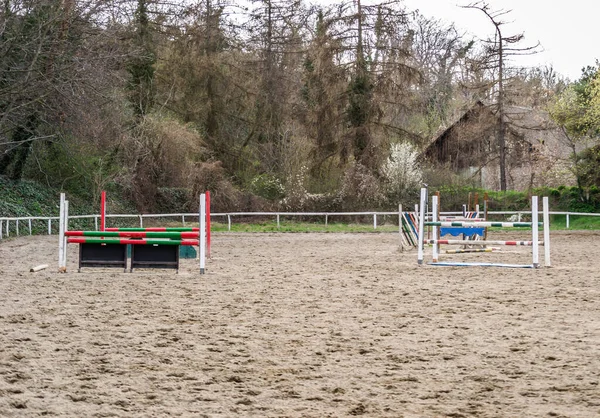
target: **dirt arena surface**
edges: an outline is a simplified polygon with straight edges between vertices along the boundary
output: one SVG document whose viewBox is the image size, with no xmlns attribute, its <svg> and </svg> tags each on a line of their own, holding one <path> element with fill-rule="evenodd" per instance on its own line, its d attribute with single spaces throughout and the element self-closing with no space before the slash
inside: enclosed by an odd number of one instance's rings
<svg viewBox="0 0 600 418">
<path fill-rule="evenodd" d="M 68 274 L 57 274 L 58 237 L 26 237 L 0 241 L 0 417 L 58 416 L 63 417 L 345 417 L 600 417 L 600 233 L 558 232 L 552 234 L 552 269 L 523 269 L 416 266 L 416 252 L 400 253 L 396 234 L 215 234 L 206 275 L 199 275 L 196 260 L 183 260 L 181 272 L 140 270 L 128 274 L 119 270 L 87 269 L 77 274 L 77 245 L 69 245 Z M 502 253 L 444 256 L 448 259 L 531 263 L 527 247 Z M 29 268 L 47 262 L 51 268 L 31 274 Z M 507 233 L 491 239 L 515 239 Z"/>
</svg>

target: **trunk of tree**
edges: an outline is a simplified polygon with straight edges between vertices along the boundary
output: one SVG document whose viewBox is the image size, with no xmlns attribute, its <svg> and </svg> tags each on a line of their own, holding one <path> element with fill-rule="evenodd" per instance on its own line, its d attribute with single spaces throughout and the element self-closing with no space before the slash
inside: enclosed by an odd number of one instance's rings
<svg viewBox="0 0 600 418">
<path fill-rule="evenodd" d="M 499 162 L 500 172 L 500 187 L 501 191 L 507 191 L 506 170 L 506 137 L 505 112 L 505 102 L 503 79 L 503 49 L 501 33 L 497 25 L 497 31 L 499 40 L 498 59 L 498 68 L 499 72 L 498 83 L 498 116 L 499 120 L 498 133 Z"/>
</svg>

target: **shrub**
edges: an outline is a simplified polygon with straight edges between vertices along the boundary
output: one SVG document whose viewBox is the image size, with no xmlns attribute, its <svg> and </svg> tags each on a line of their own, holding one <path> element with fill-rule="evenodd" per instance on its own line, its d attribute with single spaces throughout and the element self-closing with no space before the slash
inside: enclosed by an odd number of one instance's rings
<svg viewBox="0 0 600 418">
<path fill-rule="evenodd" d="M 341 189 L 338 194 L 337 200 L 340 204 L 342 210 L 358 210 L 375 209 L 379 207 L 384 200 L 384 196 L 381 190 L 379 181 L 366 167 L 356 162 L 348 168 L 345 173 Z"/>
<path fill-rule="evenodd" d="M 418 155 L 418 150 L 408 142 L 392 144 L 390 155 L 382 168 L 382 172 L 384 179 L 384 191 L 389 202 L 394 203 L 402 202 L 408 195 L 414 195 L 415 190 L 418 190 L 423 178 L 423 174 L 417 161 Z"/>
<path fill-rule="evenodd" d="M 255 176 L 252 180 L 250 186 L 252 192 L 258 196 L 270 200 L 275 200 L 283 198 L 285 195 L 285 190 L 283 185 L 280 180 L 273 175 L 266 173 Z"/>
</svg>

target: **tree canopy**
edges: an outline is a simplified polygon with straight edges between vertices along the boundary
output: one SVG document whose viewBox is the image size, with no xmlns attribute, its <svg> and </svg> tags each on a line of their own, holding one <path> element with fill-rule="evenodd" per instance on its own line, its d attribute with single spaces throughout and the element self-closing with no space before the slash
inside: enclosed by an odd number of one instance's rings
<svg viewBox="0 0 600 418">
<path fill-rule="evenodd" d="M 406 9 L 400 0 L 378 2 L 342 1 L 325 6 L 304 1 L 254 0 L 245 4 L 227 0 L 128 0 L 117 2 L 105 0 L 5 0 L 0 11 L 0 167 L 0 174 L 16 179 L 28 178 L 95 198 L 103 188 L 111 187 L 134 200 L 141 210 L 155 210 L 163 195 L 187 196 L 211 187 L 216 205 L 226 209 L 267 207 L 349 209 L 357 206 L 394 206 L 397 198 L 410 195 L 414 183 L 389 167 L 404 151 L 416 165 L 425 163 L 416 158 L 438 130 L 453 122 L 470 103 L 496 98 L 499 84 L 502 88 L 500 103 L 550 109 L 553 116 L 576 143 L 583 138 L 596 139 L 600 131 L 600 77 L 596 66 L 586 70 L 579 81 L 569 85 L 550 68 L 527 69 L 498 65 L 499 45 L 516 39 L 501 36 L 494 44 L 469 38 L 456 28 Z M 431 171 L 413 167 L 420 180 L 432 182 Z M 182 196 L 176 204 L 187 204 Z"/>
</svg>

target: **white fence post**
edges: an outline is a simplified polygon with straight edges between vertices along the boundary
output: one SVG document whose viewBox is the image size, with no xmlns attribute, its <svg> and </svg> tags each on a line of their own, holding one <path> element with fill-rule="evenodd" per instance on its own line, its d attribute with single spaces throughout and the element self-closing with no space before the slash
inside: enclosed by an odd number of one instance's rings
<svg viewBox="0 0 600 418">
<path fill-rule="evenodd" d="M 32 235 L 32 219 L 30 218 L 28 219 L 29 235 Z"/>
</svg>

